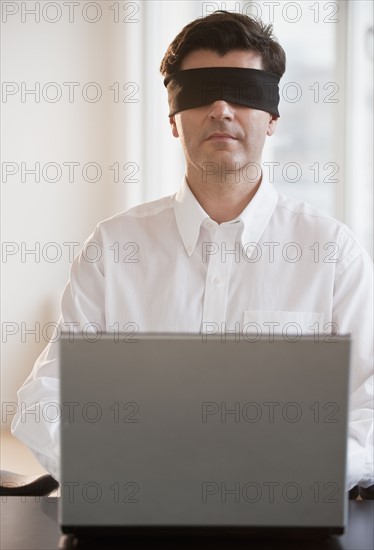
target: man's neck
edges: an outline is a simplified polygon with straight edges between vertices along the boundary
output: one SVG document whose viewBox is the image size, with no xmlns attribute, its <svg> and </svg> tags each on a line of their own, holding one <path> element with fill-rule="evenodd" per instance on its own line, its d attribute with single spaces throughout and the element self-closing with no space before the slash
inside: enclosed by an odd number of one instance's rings
<svg viewBox="0 0 374 550">
<path fill-rule="evenodd" d="M 242 212 L 252 199 L 256 193 L 261 183 L 262 174 L 258 180 L 251 182 L 241 177 L 237 183 L 235 176 L 225 178 L 223 181 L 221 176 L 213 179 L 211 176 L 206 176 L 199 174 L 197 178 L 187 170 L 186 176 L 187 182 L 193 194 L 204 210 L 211 218 L 219 224 L 233 220 Z"/>
</svg>

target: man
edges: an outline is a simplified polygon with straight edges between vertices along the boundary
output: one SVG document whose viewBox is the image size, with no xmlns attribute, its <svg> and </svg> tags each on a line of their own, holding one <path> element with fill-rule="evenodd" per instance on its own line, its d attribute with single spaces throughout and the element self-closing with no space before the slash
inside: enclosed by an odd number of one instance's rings
<svg viewBox="0 0 374 550">
<path fill-rule="evenodd" d="M 371 261 L 347 227 L 308 205 L 279 195 L 261 175 L 261 158 L 265 139 L 274 133 L 278 119 L 278 82 L 285 70 L 285 52 L 272 36 L 271 28 L 242 15 L 217 12 L 186 25 L 170 46 L 160 66 L 168 92 L 172 135 L 180 138 L 186 161 L 186 175 L 177 194 L 133 208 L 99 224 L 72 265 L 70 280 L 62 298 L 61 330 L 87 333 L 128 331 L 132 332 L 260 332 L 264 334 L 317 334 L 352 333 L 353 341 L 348 470 L 348 489 L 357 484 L 366 487 L 373 484 L 372 440 L 372 412 L 373 404 L 371 362 L 372 355 L 371 282 L 372 272 Z M 11 430 L 31 448 L 43 466 L 59 479 L 58 423 L 40 414 L 39 419 L 26 413 L 38 407 L 42 413 L 50 402 L 58 402 L 57 345 L 52 341 L 39 357 L 32 372 L 18 393 L 20 406 Z M 92 248 L 101 252 L 92 262 Z"/>
</svg>

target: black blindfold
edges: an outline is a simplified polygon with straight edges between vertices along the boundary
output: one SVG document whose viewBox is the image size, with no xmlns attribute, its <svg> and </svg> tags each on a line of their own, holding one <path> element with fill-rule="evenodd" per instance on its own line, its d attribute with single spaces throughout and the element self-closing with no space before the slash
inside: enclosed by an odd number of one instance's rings
<svg viewBox="0 0 374 550">
<path fill-rule="evenodd" d="M 164 79 L 164 84 L 168 91 L 169 105 L 170 109 L 169 116 L 181 111 L 210 104 L 218 100 L 223 100 L 227 102 L 241 105 L 267 112 L 279 118 L 278 106 L 279 102 L 279 77 L 272 73 L 257 69 L 230 67 L 209 67 L 207 68 L 188 69 L 173 73 Z"/>
</svg>

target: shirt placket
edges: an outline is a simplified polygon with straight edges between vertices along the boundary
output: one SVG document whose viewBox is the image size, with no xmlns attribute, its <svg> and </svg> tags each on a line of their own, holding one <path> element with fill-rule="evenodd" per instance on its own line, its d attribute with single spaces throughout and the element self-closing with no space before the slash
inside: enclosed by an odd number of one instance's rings
<svg viewBox="0 0 374 550">
<path fill-rule="evenodd" d="M 230 275 L 233 263 L 238 259 L 239 244 L 236 240 L 239 224 L 235 223 L 222 224 L 217 227 L 215 231 L 209 231 L 212 236 L 210 246 L 210 251 L 206 276 L 202 320 L 202 332 L 213 333 L 222 332 L 226 332 L 226 323 L 227 305 L 230 279 Z"/>
</svg>

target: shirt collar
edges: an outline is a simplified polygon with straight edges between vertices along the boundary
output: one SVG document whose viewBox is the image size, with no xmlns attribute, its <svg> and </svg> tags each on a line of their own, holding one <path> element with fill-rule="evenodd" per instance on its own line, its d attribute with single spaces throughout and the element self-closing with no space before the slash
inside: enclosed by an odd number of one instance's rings
<svg viewBox="0 0 374 550">
<path fill-rule="evenodd" d="M 278 194 L 270 182 L 263 179 L 255 195 L 246 207 L 238 217 L 242 221 L 243 227 L 241 237 L 241 241 L 243 246 L 249 243 L 258 243 L 275 209 L 278 199 Z"/>
<path fill-rule="evenodd" d="M 185 177 L 184 177 L 181 185 L 175 196 L 174 203 L 174 208 L 177 226 L 187 252 L 190 257 L 195 249 L 199 237 L 200 227 L 203 221 L 210 218 L 204 210 L 193 194 L 189 186 Z"/>
<path fill-rule="evenodd" d="M 233 222 L 240 221 L 242 226 L 241 233 L 241 242 L 243 246 L 249 243 L 257 243 L 259 240 L 274 211 L 278 198 L 278 194 L 269 182 L 262 180 L 262 181 L 255 195 L 247 206 L 242 212 Z M 199 236 L 201 224 L 206 220 L 210 220 L 209 216 L 204 210 L 193 194 L 184 175 L 180 188 L 174 197 L 174 208 L 177 226 L 188 255 L 191 256 L 195 249 Z"/>
</svg>

